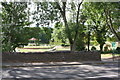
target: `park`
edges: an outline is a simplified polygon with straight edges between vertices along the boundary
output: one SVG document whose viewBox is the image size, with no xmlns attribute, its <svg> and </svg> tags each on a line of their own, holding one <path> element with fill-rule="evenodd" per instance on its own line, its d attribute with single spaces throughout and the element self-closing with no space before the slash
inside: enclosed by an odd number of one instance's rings
<svg viewBox="0 0 120 80">
<path fill-rule="evenodd" d="M 120 78 L 119 72 L 120 58 L 120 2 L 118 1 L 109 2 L 109 0 L 104 1 L 100 0 L 99 2 L 95 1 L 79 0 L 68 0 L 62 1 L 64 0 L 52 1 L 51 0 L 45 1 L 39 1 L 29 0 L 24 2 L 15 0 L 16 1 L 6 1 L 0 2 L 0 11 L 1 21 L 0 25 L 1 35 L 1 51 L 2 53 L 0 58 L 2 67 L 0 72 L 1 74 L 1 80 L 43 80 L 41 79 L 56 80 L 58 79 L 65 80 L 119 80 Z"/>
</svg>

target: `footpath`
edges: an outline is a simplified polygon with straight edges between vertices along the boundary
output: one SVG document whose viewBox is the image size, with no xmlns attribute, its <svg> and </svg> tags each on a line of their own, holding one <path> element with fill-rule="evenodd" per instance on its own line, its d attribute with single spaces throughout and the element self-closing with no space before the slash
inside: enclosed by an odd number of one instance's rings
<svg viewBox="0 0 120 80">
<path fill-rule="evenodd" d="M 119 59 L 115 59 L 114 62 L 112 58 L 102 58 L 102 60 L 100 61 L 90 61 L 74 62 L 57 62 L 41 63 L 3 63 L 2 72 L 2 80 L 45 80 L 43 79 L 48 80 L 119 80 L 120 78 L 119 71 L 120 73 L 119 65 L 120 63 Z"/>
</svg>

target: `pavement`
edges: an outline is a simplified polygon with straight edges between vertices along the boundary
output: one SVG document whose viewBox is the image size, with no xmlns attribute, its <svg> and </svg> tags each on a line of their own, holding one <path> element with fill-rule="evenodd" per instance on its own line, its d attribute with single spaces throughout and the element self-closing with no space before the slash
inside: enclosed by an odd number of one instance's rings
<svg viewBox="0 0 120 80">
<path fill-rule="evenodd" d="M 3 63 L 2 72 L 2 80 L 42 80 L 46 79 L 51 80 L 120 80 L 120 77 L 119 73 L 120 71 L 119 67 L 120 61 L 115 59 L 114 61 L 110 58 L 102 58 L 102 61 L 90 61 L 74 62 L 58 62 L 42 63 Z"/>
</svg>

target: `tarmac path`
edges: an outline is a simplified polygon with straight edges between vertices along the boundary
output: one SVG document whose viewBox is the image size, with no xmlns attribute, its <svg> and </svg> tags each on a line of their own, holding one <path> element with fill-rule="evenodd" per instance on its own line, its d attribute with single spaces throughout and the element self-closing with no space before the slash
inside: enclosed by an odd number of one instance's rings
<svg viewBox="0 0 120 80">
<path fill-rule="evenodd" d="M 68 62 L 70 63 L 65 62 L 61 63 L 59 62 L 57 63 L 37 63 L 31 64 L 27 65 L 29 64 L 23 66 L 23 65 L 16 66 L 14 65 L 10 67 L 10 66 L 7 67 L 3 66 L 2 71 L 3 69 L 2 73 L 2 77 L 3 79 L 1 80 L 41 80 L 45 79 L 52 80 L 50 79 L 55 80 L 59 80 L 57 79 L 64 80 L 69 80 L 67 79 L 72 80 L 119 80 L 119 74 L 120 70 L 119 67 L 118 62 L 101 62 L 103 63 L 97 62 L 98 63 L 94 62 L 94 63 L 89 62 L 82 64 L 84 63 L 78 62 Z"/>
</svg>

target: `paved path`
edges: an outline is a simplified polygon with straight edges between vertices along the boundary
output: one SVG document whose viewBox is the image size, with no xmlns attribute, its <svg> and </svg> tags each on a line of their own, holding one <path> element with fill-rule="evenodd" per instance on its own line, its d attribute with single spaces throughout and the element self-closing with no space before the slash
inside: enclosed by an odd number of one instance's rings
<svg viewBox="0 0 120 80">
<path fill-rule="evenodd" d="M 3 67 L 2 77 L 7 79 L 4 79 L 2 80 L 9 80 L 14 78 L 16 80 L 15 78 L 21 78 L 23 80 L 36 80 L 35 78 L 37 78 L 37 80 L 43 79 L 43 78 L 48 79 L 55 79 L 53 80 L 59 79 L 63 80 L 64 79 L 72 79 L 72 80 L 76 79 L 80 80 L 84 79 L 83 80 L 87 79 L 89 80 L 89 79 L 93 80 L 97 78 L 97 80 L 99 79 L 102 80 L 119 80 L 117 79 L 112 79 L 114 78 L 118 78 L 118 71 L 120 72 L 118 67 L 118 63 L 117 62 L 113 63 L 112 62 L 106 63 L 98 63 L 98 62 L 94 64 L 83 64 L 79 62 L 72 62 L 68 64 L 70 65 L 66 65 L 65 66 L 66 62 L 63 62 L 64 65 L 59 65 L 61 64 L 54 66 L 56 65 L 47 66 L 45 65 L 48 65 L 48 63 L 34 63 L 33 66 L 27 67 L 29 66 L 23 67 L 25 66 L 14 67 L 16 66 L 10 67 Z M 54 63 L 49 63 L 49 64 L 53 64 Z M 58 64 L 57 62 L 56 64 Z M 8 79 L 6 78 L 10 78 Z"/>
<path fill-rule="evenodd" d="M 52 80 L 83 80 L 120 80 L 119 77 L 118 73 L 120 72 L 119 66 L 120 64 L 118 60 L 113 61 L 112 59 L 102 59 L 102 61 L 93 61 L 77 62 L 62 62 L 40 63 L 3 63 L 2 75 L 3 79 L 1 80 L 41 80 L 45 79 Z"/>
</svg>

